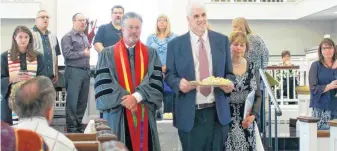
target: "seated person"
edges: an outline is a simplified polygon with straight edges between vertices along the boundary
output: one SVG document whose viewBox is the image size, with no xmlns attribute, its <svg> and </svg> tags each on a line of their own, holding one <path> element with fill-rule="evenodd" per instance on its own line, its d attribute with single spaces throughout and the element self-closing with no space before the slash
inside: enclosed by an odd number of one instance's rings
<svg viewBox="0 0 337 151">
<path fill-rule="evenodd" d="M 20 129 L 15 129 L 13 128 L 8 124 L 4 122 L 1 122 L 1 151 L 29 151 L 48 151 L 48 147 L 41 136 L 40 135 L 30 130 Z"/>
<path fill-rule="evenodd" d="M 42 136 L 46 142 L 50 150 L 51 151 L 72 151 L 76 150 L 74 145 L 72 141 L 68 139 L 65 135 L 61 133 L 49 126 L 49 124 L 52 120 L 54 111 L 54 104 L 56 97 L 56 93 L 53 85 L 50 79 L 44 76 L 40 76 L 29 80 L 20 86 L 16 92 L 15 97 L 15 103 L 13 108 L 15 112 L 20 118 L 18 125 L 13 126 L 16 128 L 32 130 L 36 132 Z"/>
<path fill-rule="evenodd" d="M 294 93 L 293 93 L 295 89 L 293 84 L 294 82 L 293 80 L 295 80 L 295 87 L 296 86 L 300 85 L 296 77 L 294 79 L 294 72 L 297 72 L 290 69 L 289 72 L 289 81 L 287 84 L 287 73 L 285 69 L 283 72 L 281 70 L 277 70 L 276 73 L 276 77 L 278 81 L 281 81 L 282 79 L 283 85 L 283 96 L 288 96 L 287 94 L 288 92 L 287 87 L 289 84 L 289 90 L 290 96 L 289 94 L 289 99 L 294 99 Z M 289 51 L 287 50 L 286 50 L 282 52 L 281 57 L 282 55 L 282 60 L 283 62 L 278 65 L 280 66 L 294 66 L 294 65 L 290 63 L 290 58 L 291 56 Z M 280 98 L 280 88 L 281 90 L 280 86 L 278 91 L 277 89 L 277 98 Z"/>
</svg>

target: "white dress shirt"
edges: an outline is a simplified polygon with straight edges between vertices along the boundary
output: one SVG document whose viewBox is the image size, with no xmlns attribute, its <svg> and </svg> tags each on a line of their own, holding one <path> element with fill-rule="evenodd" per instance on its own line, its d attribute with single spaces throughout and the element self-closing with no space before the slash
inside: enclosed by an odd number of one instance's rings
<svg viewBox="0 0 337 151">
<path fill-rule="evenodd" d="M 196 81 L 201 81 L 199 74 L 199 46 L 200 44 L 199 39 L 200 37 L 195 34 L 191 31 L 190 30 L 191 44 L 194 62 L 195 71 Z M 206 30 L 204 34 L 203 34 L 201 38 L 203 39 L 206 50 L 209 68 L 209 75 L 211 76 L 213 75 L 212 64 L 212 57 L 210 45 L 208 35 L 208 31 Z M 198 104 L 211 103 L 215 101 L 214 98 L 213 86 L 211 93 L 206 97 L 202 94 L 200 93 L 199 88 L 198 86 L 197 89 L 196 100 L 196 104 Z"/>
<path fill-rule="evenodd" d="M 40 135 L 44 140 L 48 146 L 50 151 L 77 151 L 72 141 L 69 139 L 62 133 L 49 126 L 48 121 L 43 117 L 35 117 L 31 118 L 20 118 L 20 120 L 17 125 L 13 126 L 15 128 L 22 129 L 26 129 L 34 131 Z"/>
</svg>

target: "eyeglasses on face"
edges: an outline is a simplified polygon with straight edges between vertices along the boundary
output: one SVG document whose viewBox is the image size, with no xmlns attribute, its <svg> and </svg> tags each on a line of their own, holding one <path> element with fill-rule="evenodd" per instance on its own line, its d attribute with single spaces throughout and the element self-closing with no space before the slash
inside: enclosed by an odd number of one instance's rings
<svg viewBox="0 0 337 151">
<path fill-rule="evenodd" d="M 88 21 L 84 19 L 80 19 L 78 20 L 74 20 L 77 21 L 86 23 Z"/>
<path fill-rule="evenodd" d="M 50 17 L 48 16 L 40 16 L 37 18 L 46 19 L 50 19 Z"/>
<path fill-rule="evenodd" d="M 334 48 L 330 46 L 327 47 L 322 47 L 322 50 L 332 50 Z"/>
</svg>

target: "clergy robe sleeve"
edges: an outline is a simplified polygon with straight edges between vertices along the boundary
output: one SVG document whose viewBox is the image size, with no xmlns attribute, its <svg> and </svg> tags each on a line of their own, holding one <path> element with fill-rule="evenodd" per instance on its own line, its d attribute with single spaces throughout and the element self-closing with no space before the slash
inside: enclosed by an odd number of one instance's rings
<svg viewBox="0 0 337 151">
<path fill-rule="evenodd" d="M 101 111 L 109 109 L 111 109 L 110 113 L 111 112 L 115 112 L 122 108 L 123 107 L 120 103 L 122 102 L 121 98 L 124 96 L 129 94 L 128 91 L 121 87 L 121 86 L 117 80 L 117 73 L 116 69 L 114 65 L 114 61 L 112 47 L 107 47 L 103 49 L 103 50 L 100 54 L 98 60 L 96 68 L 95 77 L 95 94 L 96 106 L 97 110 L 101 110 Z"/>
<path fill-rule="evenodd" d="M 9 78 L 8 61 L 8 53 L 7 51 L 1 54 L 1 94 L 3 98 L 7 97 L 8 89 L 10 87 Z"/>
<path fill-rule="evenodd" d="M 163 100 L 163 83 L 162 70 L 162 66 L 158 55 L 154 49 L 148 47 L 149 57 L 148 71 L 140 85 L 136 87 L 135 91 L 139 93 L 142 95 L 143 101 L 144 103 L 149 104 L 151 105 L 149 109 L 154 110 L 156 110 L 160 108 Z M 151 107 L 153 107 L 155 108 L 151 108 Z"/>
</svg>

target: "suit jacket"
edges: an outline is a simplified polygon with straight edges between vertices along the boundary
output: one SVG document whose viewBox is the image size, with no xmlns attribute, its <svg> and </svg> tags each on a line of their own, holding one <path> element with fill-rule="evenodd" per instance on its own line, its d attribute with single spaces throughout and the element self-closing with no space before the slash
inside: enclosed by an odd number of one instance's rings
<svg viewBox="0 0 337 151">
<path fill-rule="evenodd" d="M 184 78 L 189 81 L 195 80 L 195 69 L 192 50 L 190 36 L 189 32 L 185 34 L 177 37 L 168 43 L 167 56 L 167 61 L 166 65 L 167 69 L 165 81 L 166 81 L 176 95 L 176 97 L 173 104 L 174 108 L 173 121 L 174 126 L 180 130 L 187 132 L 191 131 L 193 127 L 194 123 L 195 114 L 196 106 L 196 90 L 194 89 L 187 93 L 183 93 L 183 92 L 179 90 L 179 84 L 181 79 Z M 226 78 L 232 80 L 234 79 L 234 74 L 233 76 L 232 69 L 231 56 L 229 46 L 229 42 L 228 37 L 219 33 L 209 30 L 208 31 L 208 37 L 209 39 L 212 57 L 213 72 L 213 76 Z M 230 113 L 229 100 L 227 97 L 231 94 L 227 94 L 221 89 L 215 86 L 214 91 L 214 95 L 217 113 L 219 122 L 223 125 L 230 123 Z"/>
</svg>

